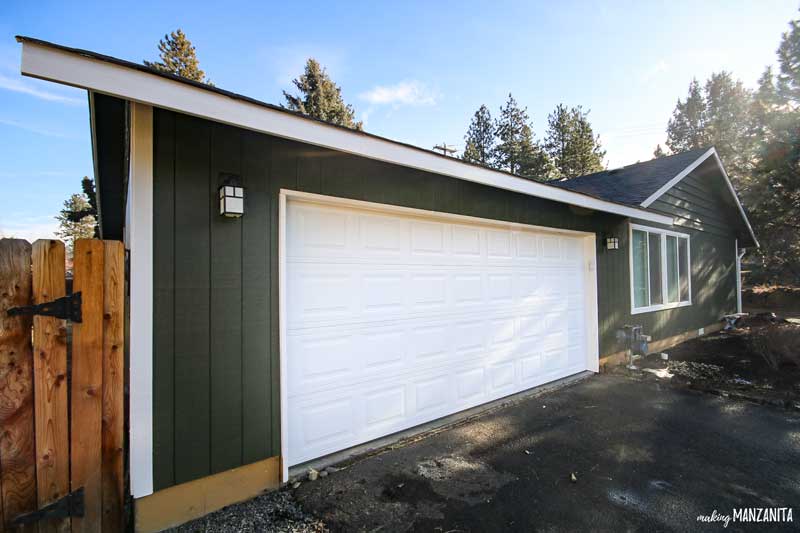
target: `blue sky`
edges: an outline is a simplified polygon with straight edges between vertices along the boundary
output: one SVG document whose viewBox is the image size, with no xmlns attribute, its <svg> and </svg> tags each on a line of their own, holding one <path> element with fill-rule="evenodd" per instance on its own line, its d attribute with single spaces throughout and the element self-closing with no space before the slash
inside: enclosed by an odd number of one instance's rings
<svg viewBox="0 0 800 533">
<path fill-rule="evenodd" d="M 529 110 L 538 138 L 544 134 L 547 114 L 559 103 L 584 106 L 607 151 L 607 165 L 614 167 L 650 158 L 656 143 L 663 142 L 665 126 L 678 97 L 683 97 L 693 75 L 703 80 L 712 72 L 727 68 L 751 87 L 766 65 L 774 62 L 776 48 L 789 20 L 798 17 L 798 1 L 656 1 L 474 2 L 315 2 L 199 2 L 28 1 L 6 0 L 0 5 L 0 235 L 28 238 L 51 237 L 56 225 L 53 218 L 70 192 L 78 192 L 81 177 L 92 173 L 86 92 L 19 76 L 20 49 L 13 36 L 22 34 L 131 60 L 156 59 L 158 38 L 180 26 L 196 46 L 201 65 L 217 86 L 273 103 L 281 103 L 281 93 L 300 72 L 306 57 L 314 56 L 324 64 L 370 132 L 428 148 L 442 141 L 462 147 L 464 134 L 473 111 L 485 103 L 495 114 L 510 92 Z"/>
</svg>

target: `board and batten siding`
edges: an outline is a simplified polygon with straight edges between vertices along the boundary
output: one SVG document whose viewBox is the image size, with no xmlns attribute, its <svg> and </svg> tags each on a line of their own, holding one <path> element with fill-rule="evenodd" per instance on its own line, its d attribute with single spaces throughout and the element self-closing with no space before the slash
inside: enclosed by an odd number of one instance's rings
<svg viewBox="0 0 800 533">
<path fill-rule="evenodd" d="M 624 324 L 641 323 L 656 340 L 715 323 L 730 302 L 735 306 L 734 239 L 692 229 L 693 306 L 631 316 L 628 256 L 628 221 L 624 218 L 439 175 L 324 149 L 154 108 L 154 489 L 158 490 L 280 454 L 278 299 L 278 242 L 279 190 L 285 189 L 533 225 L 597 233 L 598 308 L 601 355 L 618 351 L 614 332 Z M 245 189 L 245 214 L 240 220 L 218 216 L 217 189 L 221 182 L 220 173 L 239 174 Z M 604 236 L 620 237 L 620 250 L 605 250 Z"/>
</svg>

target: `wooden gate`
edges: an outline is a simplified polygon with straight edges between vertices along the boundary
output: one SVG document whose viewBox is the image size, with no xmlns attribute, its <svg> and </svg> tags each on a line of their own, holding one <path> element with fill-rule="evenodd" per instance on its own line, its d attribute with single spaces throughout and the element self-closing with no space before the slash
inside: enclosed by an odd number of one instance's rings
<svg viewBox="0 0 800 533">
<path fill-rule="evenodd" d="M 19 239 L 0 239 L 0 531 L 121 531 L 124 527 L 124 270 L 124 249 L 121 241 L 77 240 L 74 248 L 72 293 L 66 295 L 65 244 L 56 240 L 38 240 L 32 245 Z M 71 325 L 71 351 L 68 347 L 67 319 Z"/>
</svg>

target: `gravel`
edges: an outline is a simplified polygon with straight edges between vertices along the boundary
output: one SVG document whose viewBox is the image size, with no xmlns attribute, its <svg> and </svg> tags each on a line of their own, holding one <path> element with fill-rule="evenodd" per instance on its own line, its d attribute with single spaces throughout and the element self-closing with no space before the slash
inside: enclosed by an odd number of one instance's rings
<svg viewBox="0 0 800 533">
<path fill-rule="evenodd" d="M 264 494 L 251 500 L 227 507 L 201 518 L 168 531 L 179 533 L 253 532 L 274 533 L 327 533 L 328 529 L 322 521 L 305 512 L 295 500 L 293 494 L 285 489 Z"/>
</svg>

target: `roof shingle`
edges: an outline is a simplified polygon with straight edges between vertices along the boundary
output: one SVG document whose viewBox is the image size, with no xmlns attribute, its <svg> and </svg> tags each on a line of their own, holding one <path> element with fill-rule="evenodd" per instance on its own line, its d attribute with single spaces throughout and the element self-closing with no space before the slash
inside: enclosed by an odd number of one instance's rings
<svg viewBox="0 0 800 533">
<path fill-rule="evenodd" d="M 709 148 L 702 148 L 630 165 L 621 168 L 598 172 L 566 180 L 550 183 L 567 189 L 591 195 L 609 201 L 626 204 L 632 206 L 640 206 L 644 201 L 706 152 Z"/>
</svg>

